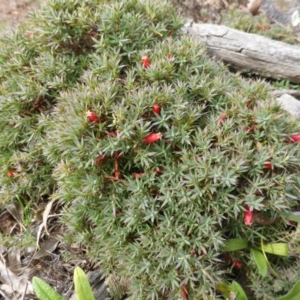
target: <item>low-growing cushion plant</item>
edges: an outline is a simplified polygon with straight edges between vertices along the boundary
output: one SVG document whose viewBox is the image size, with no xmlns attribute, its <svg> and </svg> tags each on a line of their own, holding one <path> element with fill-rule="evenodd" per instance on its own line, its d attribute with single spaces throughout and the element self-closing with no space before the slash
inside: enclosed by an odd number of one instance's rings
<svg viewBox="0 0 300 300">
<path fill-rule="evenodd" d="M 114 272 L 131 280 L 130 299 L 223 299 L 218 287 L 235 279 L 239 271 L 243 274 L 258 274 L 257 269 L 249 250 L 226 252 L 226 241 L 233 239 L 246 240 L 250 248 L 258 248 L 263 244 L 290 242 L 287 234 L 291 229 L 287 215 L 298 205 L 300 154 L 299 124 L 282 111 L 268 92 L 268 86 L 262 82 L 250 82 L 229 73 L 225 67 L 209 59 L 205 53 L 205 47 L 192 39 L 179 33 L 183 23 L 171 6 L 165 1 L 148 1 L 52 0 L 13 35 L 2 40 L 0 55 L 0 125 L 2 129 L 0 141 L 0 171 L 1 203 L 17 200 L 25 204 L 58 199 L 64 207 L 62 221 L 68 228 L 67 241 L 85 244 L 92 259 L 101 265 L 106 275 Z M 269 259 L 270 264 L 285 266 L 291 264 L 291 259 L 279 259 Z M 249 283 L 251 293 L 251 275 Z"/>
</svg>

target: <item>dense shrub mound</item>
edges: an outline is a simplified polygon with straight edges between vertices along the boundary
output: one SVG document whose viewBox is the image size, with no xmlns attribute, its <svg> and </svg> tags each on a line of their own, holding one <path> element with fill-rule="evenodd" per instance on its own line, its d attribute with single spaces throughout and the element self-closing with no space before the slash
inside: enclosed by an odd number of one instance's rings
<svg viewBox="0 0 300 300">
<path fill-rule="evenodd" d="M 249 246 L 253 248 L 272 242 L 287 242 L 288 221 L 285 216 L 297 204 L 299 157 L 298 135 L 294 135 L 300 128 L 272 101 L 264 82 L 245 82 L 205 56 L 205 48 L 187 37 L 177 35 L 182 24 L 171 7 L 163 1 L 69 1 L 51 0 L 48 6 L 15 35 L 2 41 L 0 59 L 0 124 L 2 131 L 0 142 L 0 183 L 3 200 L 8 201 L 36 202 L 56 198 L 64 204 L 63 221 L 68 227 L 70 241 L 81 243 L 88 247 L 90 256 L 101 265 L 107 274 L 113 271 L 131 280 L 131 299 L 214 299 L 220 296 L 217 292 L 220 283 L 230 282 L 240 267 L 243 274 L 251 273 L 253 282 L 257 279 L 257 268 L 247 248 L 226 255 L 224 248 L 228 239 L 246 239 Z M 278 261 L 283 265 L 290 263 L 288 259 Z"/>
</svg>

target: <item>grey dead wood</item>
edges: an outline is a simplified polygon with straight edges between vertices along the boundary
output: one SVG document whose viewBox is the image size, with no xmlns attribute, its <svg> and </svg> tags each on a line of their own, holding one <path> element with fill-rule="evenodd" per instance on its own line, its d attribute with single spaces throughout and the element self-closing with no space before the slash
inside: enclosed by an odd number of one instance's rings
<svg viewBox="0 0 300 300">
<path fill-rule="evenodd" d="M 211 56 L 223 61 L 227 65 L 243 73 L 250 73 L 279 80 L 284 79 L 294 83 L 300 84 L 300 47 L 269 39 L 259 35 L 247 33 L 221 25 L 190 23 L 184 25 L 183 33 L 191 35 L 200 42 L 206 44 L 208 54 Z"/>
</svg>

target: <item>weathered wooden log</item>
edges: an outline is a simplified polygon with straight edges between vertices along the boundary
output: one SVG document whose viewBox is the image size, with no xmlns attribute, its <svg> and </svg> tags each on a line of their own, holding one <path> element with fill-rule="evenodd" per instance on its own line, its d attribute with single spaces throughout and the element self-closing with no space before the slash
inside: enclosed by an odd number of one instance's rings
<svg viewBox="0 0 300 300">
<path fill-rule="evenodd" d="M 286 79 L 291 82 L 300 84 L 300 47 L 269 39 L 259 35 L 247 33 L 224 26 L 211 24 L 205 24 L 191 23 L 186 25 L 183 29 L 184 33 L 191 35 L 201 42 L 206 43 L 208 54 L 221 60 L 226 64 L 239 71 L 255 74 L 276 79 Z"/>
</svg>

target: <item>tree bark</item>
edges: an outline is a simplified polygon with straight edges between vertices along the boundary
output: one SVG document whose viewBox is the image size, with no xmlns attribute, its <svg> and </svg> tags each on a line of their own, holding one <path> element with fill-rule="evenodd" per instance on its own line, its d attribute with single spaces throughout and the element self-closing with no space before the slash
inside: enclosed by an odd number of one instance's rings
<svg viewBox="0 0 300 300">
<path fill-rule="evenodd" d="M 201 42 L 206 44 L 208 54 L 221 60 L 226 64 L 239 71 L 255 74 L 279 80 L 284 79 L 294 83 L 300 84 L 300 47 L 273 40 L 254 34 L 247 33 L 224 26 L 211 24 L 196 24 L 191 23 L 186 25 L 183 30 L 186 34 L 191 35 Z"/>
</svg>

